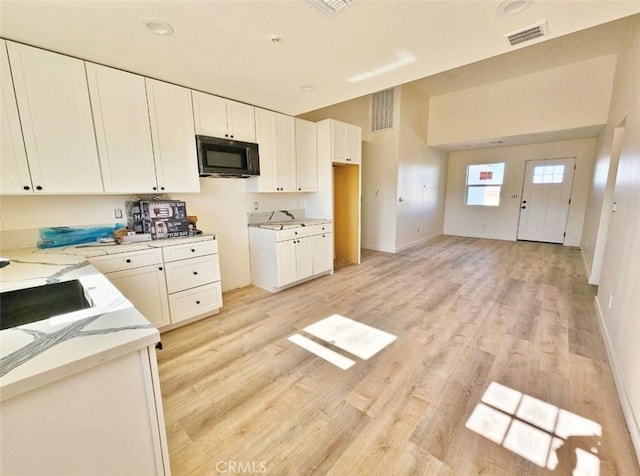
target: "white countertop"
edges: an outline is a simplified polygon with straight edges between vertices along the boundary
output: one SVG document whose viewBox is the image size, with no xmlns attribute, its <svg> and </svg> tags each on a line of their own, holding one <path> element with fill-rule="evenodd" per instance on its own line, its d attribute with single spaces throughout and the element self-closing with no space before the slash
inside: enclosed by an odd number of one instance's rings
<svg viewBox="0 0 640 476">
<path fill-rule="evenodd" d="M 269 229 L 278 231 L 279 230 L 289 229 L 324 224 L 333 222 L 329 219 L 309 219 L 289 220 L 277 221 L 273 221 L 254 223 L 249 224 L 249 226 L 254 227 Z"/>
<path fill-rule="evenodd" d="M 90 308 L 64 314 L 21 326 L 0 331 L 0 401 L 8 399 L 104 362 L 159 342 L 159 333 L 105 277 L 89 264 L 86 258 L 139 250 L 203 241 L 214 239 L 214 235 L 198 235 L 191 237 L 161 240 L 123 245 L 87 247 L 70 246 L 61 248 L 3 250 L 0 254 L 11 260 L 11 264 L 0 270 L 0 292 L 33 287 L 53 283 L 79 279 L 95 305 Z"/>
</svg>

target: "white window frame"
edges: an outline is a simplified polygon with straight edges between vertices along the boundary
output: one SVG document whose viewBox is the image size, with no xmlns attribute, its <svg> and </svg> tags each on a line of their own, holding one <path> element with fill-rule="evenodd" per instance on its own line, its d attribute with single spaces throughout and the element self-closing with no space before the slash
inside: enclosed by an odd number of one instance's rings
<svg viewBox="0 0 640 476">
<path fill-rule="evenodd" d="M 465 197 L 464 199 L 465 205 L 475 207 L 496 207 L 500 206 L 500 200 L 504 183 L 504 176 L 506 169 L 506 162 L 502 161 L 500 162 L 475 163 L 467 164 L 465 182 Z M 470 191 L 474 189 L 481 189 L 486 190 L 489 188 L 497 188 L 498 190 L 497 203 L 469 203 Z M 492 173 L 485 183 L 478 182 L 483 179 L 472 179 L 473 183 L 470 183 L 470 172 L 472 167 L 477 168 L 483 167 L 490 168 L 494 168 L 497 166 L 502 166 L 499 171 L 498 177 L 494 178 Z"/>
</svg>

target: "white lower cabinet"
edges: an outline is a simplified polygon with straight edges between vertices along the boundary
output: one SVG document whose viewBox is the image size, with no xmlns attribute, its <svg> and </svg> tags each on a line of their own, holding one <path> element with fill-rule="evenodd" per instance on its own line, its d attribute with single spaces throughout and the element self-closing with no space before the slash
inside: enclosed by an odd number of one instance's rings
<svg viewBox="0 0 640 476">
<path fill-rule="evenodd" d="M 276 292 L 284 288 L 333 271 L 333 236 L 331 223 L 278 231 L 257 227 L 249 227 L 252 284 L 256 286 L 271 292 Z"/>
<path fill-rule="evenodd" d="M 86 370 L 73 374 L 4 401 L 0 407 L 0 437 L 2 444 L 0 463 L 0 473 L 8 475 L 151 475 L 158 476 L 171 474 L 169 462 L 156 356 L 154 347 L 144 347 Z"/>
<path fill-rule="evenodd" d="M 206 241 L 196 243 L 168 246 L 163 248 L 163 252 L 169 297 L 169 306 L 172 325 L 193 318 L 214 314 L 222 307 L 222 299 L 217 241 Z"/>
<path fill-rule="evenodd" d="M 151 249 L 113 254 L 89 259 L 91 264 L 108 278 L 133 305 L 156 327 L 166 329 L 173 325 L 198 316 L 203 317 L 216 313 L 222 306 L 222 299 L 217 242 L 212 240 L 182 244 L 173 244 Z"/>
<path fill-rule="evenodd" d="M 171 324 L 167 296 L 165 274 L 161 263 L 159 264 L 109 273 L 105 275 L 114 286 L 155 326 L 159 328 Z"/>
</svg>

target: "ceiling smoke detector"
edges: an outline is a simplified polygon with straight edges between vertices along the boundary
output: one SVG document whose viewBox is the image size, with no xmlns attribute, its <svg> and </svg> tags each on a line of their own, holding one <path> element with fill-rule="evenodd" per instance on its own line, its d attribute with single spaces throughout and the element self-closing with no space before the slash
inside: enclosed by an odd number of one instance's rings
<svg viewBox="0 0 640 476">
<path fill-rule="evenodd" d="M 529 6 L 530 3 L 529 0 L 506 0 L 500 4 L 497 8 L 498 14 L 503 15 L 510 15 L 515 14 L 522 11 Z"/>
<path fill-rule="evenodd" d="M 535 24 L 524 27 L 515 31 L 510 32 L 504 35 L 508 43 L 512 46 L 519 45 L 547 35 L 548 33 L 547 21 L 544 20 Z"/>
<path fill-rule="evenodd" d="M 317 11 L 327 17 L 332 17 L 343 11 L 348 7 L 352 5 L 357 0 L 307 0 L 305 1 Z"/>
<path fill-rule="evenodd" d="M 149 31 L 157 35 L 164 36 L 170 36 L 174 34 L 174 28 L 165 21 L 153 18 L 145 18 L 140 21 Z"/>
</svg>

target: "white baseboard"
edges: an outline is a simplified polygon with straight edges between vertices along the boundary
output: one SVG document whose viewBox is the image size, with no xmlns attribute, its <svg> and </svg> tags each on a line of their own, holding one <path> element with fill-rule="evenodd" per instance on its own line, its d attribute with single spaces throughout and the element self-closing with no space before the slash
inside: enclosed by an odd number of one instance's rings
<svg viewBox="0 0 640 476">
<path fill-rule="evenodd" d="M 597 295 L 595 298 L 595 305 L 598 321 L 603 338 L 609 361 L 611 370 L 614 378 L 618 396 L 632 441 L 636 453 L 636 457 L 640 464 L 640 425 L 635 415 L 629 399 L 623 379 L 621 375 L 613 352 L 613 348 L 604 322 L 604 318 Z"/>
<path fill-rule="evenodd" d="M 425 243 L 441 236 L 442 236 L 442 233 L 437 233 L 432 235 L 431 235 L 409 243 L 396 248 L 396 253 L 400 252 L 417 245 Z"/>
<path fill-rule="evenodd" d="M 582 257 L 583 264 L 587 279 L 588 283 L 593 285 L 597 285 L 600 283 L 595 283 L 591 281 L 591 270 L 583 250 L 584 249 L 580 248 L 580 252 Z"/>
</svg>

